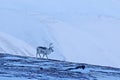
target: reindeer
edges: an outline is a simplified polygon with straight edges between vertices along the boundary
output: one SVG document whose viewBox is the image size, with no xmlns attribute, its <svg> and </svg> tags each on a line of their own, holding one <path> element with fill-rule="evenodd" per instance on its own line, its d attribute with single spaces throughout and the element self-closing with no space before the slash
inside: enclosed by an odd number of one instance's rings
<svg viewBox="0 0 120 80">
<path fill-rule="evenodd" d="M 43 47 L 41 46 L 37 47 L 36 58 L 38 54 L 40 58 L 42 58 L 41 55 L 42 53 L 43 57 L 43 59 L 45 55 L 48 60 L 48 55 L 52 53 L 53 52 L 54 52 L 52 45 L 52 43 L 50 43 L 48 49 L 47 47 Z"/>
</svg>

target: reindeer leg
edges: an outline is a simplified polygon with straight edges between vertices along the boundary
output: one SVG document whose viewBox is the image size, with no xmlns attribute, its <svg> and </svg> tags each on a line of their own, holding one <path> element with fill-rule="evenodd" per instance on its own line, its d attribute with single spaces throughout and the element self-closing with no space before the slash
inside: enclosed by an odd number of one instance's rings
<svg viewBox="0 0 120 80">
<path fill-rule="evenodd" d="M 47 60 L 48 58 L 48 56 L 46 55 Z"/>
<path fill-rule="evenodd" d="M 43 59 L 45 55 L 43 53 Z"/>
<path fill-rule="evenodd" d="M 41 55 L 39 54 L 40 59 L 41 57 Z"/>
</svg>

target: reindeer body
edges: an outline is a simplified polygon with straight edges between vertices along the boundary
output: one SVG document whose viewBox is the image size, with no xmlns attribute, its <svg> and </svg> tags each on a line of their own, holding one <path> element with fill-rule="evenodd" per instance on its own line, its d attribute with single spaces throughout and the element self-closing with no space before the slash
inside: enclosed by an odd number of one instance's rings
<svg viewBox="0 0 120 80">
<path fill-rule="evenodd" d="M 49 46 L 49 48 L 40 46 L 38 48 L 37 46 L 37 51 L 36 56 L 36 58 L 38 54 L 40 58 L 42 58 L 41 55 L 43 55 L 43 59 L 45 55 L 48 60 L 48 55 L 50 54 L 54 51 L 52 46 Z"/>
</svg>

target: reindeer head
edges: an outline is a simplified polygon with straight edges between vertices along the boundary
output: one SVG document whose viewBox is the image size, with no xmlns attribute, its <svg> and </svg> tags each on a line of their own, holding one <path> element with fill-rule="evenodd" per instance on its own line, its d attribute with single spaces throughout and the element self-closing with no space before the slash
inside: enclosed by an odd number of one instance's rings
<svg viewBox="0 0 120 80">
<path fill-rule="evenodd" d="M 52 45 L 54 44 L 52 43 L 50 43 L 49 46 L 49 50 L 52 52 L 54 52 L 54 50 Z"/>
<path fill-rule="evenodd" d="M 54 44 L 52 43 L 50 43 L 49 46 L 50 47 Z"/>
</svg>

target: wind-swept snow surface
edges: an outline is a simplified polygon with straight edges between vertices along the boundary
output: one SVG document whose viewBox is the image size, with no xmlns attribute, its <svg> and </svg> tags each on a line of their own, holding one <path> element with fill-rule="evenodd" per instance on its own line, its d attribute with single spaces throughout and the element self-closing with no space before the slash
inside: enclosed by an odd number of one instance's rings
<svg viewBox="0 0 120 80">
<path fill-rule="evenodd" d="M 119 68 L 115 68 L 102 66 L 90 65 L 91 64 L 76 63 L 61 61 L 55 60 L 39 59 L 27 57 L 18 56 L 6 54 L 0 54 L 0 79 L 3 80 L 35 80 L 119 80 L 120 78 L 120 70 Z M 83 64 L 85 67 L 85 69 L 80 68 Z"/>
</svg>

